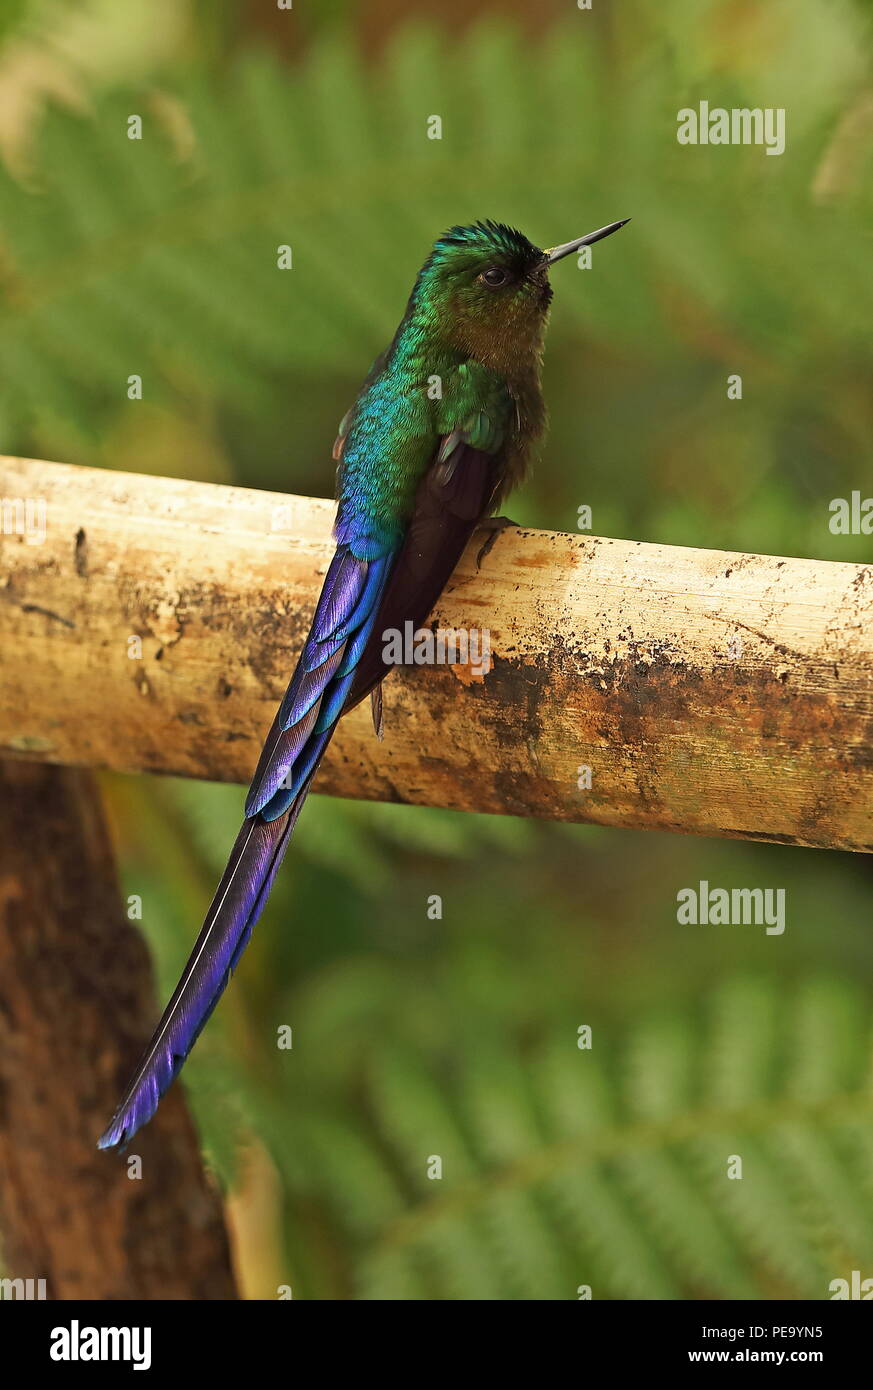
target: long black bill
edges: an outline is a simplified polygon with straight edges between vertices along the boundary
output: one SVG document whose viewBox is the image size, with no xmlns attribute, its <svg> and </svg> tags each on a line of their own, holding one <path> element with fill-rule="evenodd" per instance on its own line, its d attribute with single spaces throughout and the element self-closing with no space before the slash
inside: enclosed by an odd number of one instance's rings
<svg viewBox="0 0 873 1390">
<path fill-rule="evenodd" d="M 630 218 L 614 222 L 582 237 L 567 243 L 546 250 L 545 254 L 550 265 L 569 255 L 586 245 L 590 245 L 606 237 L 611 235 L 629 222 Z"/>
</svg>

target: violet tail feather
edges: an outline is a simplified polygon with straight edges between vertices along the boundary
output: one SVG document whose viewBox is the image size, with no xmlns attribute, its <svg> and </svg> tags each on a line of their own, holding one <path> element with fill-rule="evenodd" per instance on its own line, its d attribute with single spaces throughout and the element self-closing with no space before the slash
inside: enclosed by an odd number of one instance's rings
<svg viewBox="0 0 873 1390">
<path fill-rule="evenodd" d="M 339 545 L 328 570 L 305 647 L 267 739 L 249 793 L 243 825 L 181 979 L 107 1129 L 97 1143 L 101 1149 L 121 1147 L 152 1117 L 218 1002 L 244 950 L 266 902 L 307 793 L 351 691 L 361 655 L 373 637 L 379 602 L 392 567 L 390 553 L 368 561 L 356 558 L 348 545 Z"/>
<path fill-rule="evenodd" d="M 154 1114 L 161 1099 L 174 1080 L 220 998 L 250 938 L 289 843 L 290 837 L 309 788 L 310 777 L 282 816 L 266 822 L 259 814 L 244 821 L 199 935 L 177 987 L 106 1130 L 97 1142 L 100 1149 L 123 1147 Z"/>
</svg>

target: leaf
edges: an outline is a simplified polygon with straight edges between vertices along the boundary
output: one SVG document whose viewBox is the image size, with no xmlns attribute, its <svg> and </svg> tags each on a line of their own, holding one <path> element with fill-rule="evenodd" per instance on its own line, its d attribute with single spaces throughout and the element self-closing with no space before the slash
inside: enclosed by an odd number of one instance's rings
<svg viewBox="0 0 873 1390">
<path fill-rule="evenodd" d="M 595 1298 L 826 1298 L 830 1280 L 873 1262 L 873 1230 L 867 1186 L 859 1181 L 860 1135 L 868 1155 L 871 1113 L 869 1016 L 854 988 L 831 979 L 810 979 L 789 996 L 760 981 L 738 976 L 714 993 L 702 1015 L 659 1010 L 622 1032 L 598 1027 L 594 1049 L 579 1051 L 573 1031 L 544 1036 L 532 1049 L 494 1031 L 475 1048 L 459 1051 L 447 1038 L 441 1057 L 401 1042 L 381 1052 L 367 1074 L 364 1103 L 371 1120 L 333 1122 L 310 1181 L 358 1239 L 359 1297 L 576 1299 L 578 1286 L 589 1285 Z M 760 1020 L 784 1015 L 788 1032 L 784 1049 Z M 742 1159 L 742 1177 L 728 1176 L 733 1155 Z"/>
</svg>

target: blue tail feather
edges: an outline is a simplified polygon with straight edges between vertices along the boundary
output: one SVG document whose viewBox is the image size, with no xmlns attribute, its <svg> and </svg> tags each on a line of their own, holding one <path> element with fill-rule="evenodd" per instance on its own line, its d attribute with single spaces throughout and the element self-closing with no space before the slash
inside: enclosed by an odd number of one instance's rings
<svg viewBox="0 0 873 1390">
<path fill-rule="evenodd" d="M 267 738 L 248 796 L 245 819 L 183 975 L 107 1129 L 98 1141 L 101 1148 L 121 1147 L 151 1118 L 218 1002 L 242 954 L 265 903 L 312 780 L 342 712 L 359 653 L 364 650 L 391 567 L 391 555 L 363 561 L 342 544 L 331 561 L 304 651 Z"/>
</svg>

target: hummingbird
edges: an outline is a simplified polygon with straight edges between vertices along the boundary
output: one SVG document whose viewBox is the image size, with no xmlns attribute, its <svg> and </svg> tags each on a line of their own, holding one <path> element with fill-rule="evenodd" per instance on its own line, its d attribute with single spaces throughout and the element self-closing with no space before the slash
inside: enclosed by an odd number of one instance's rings
<svg viewBox="0 0 873 1390">
<path fill-rule="evenodd" d="M 336 549 L 327 571 L 306 642 L 263 747 L 245 803 L 245 818 L 185 969 L 109 1124 L 97 1143 L 101 1149 L 122 1148 L 155 1112 L 220 998 L 262 912 L 316 772 L 341 716 L 370 695 L 376 734 L 382 736 L 381 683 L 389 671 L 383 634 L 424 624 L 473 534 L 484 528 L 487 537 L 476 558 L 479 565 L 504 526 L 515 524 L 495 512 L 510 490 L 522 481 L 545 430 L 546 412 L 540 383 L 544 338 L 552 294 L 548 273 L 557 262 L 615 232 L 631 219 L 622 219 L 569 242 L 542 251 L 519 231 L 491 220 L 453 227 L 437 240 L 417 276 L 405 312 L 389 346 L 375 361 L 355 401 L 341 422 L 333 453 L 337 468 Z"/>
</svg>

